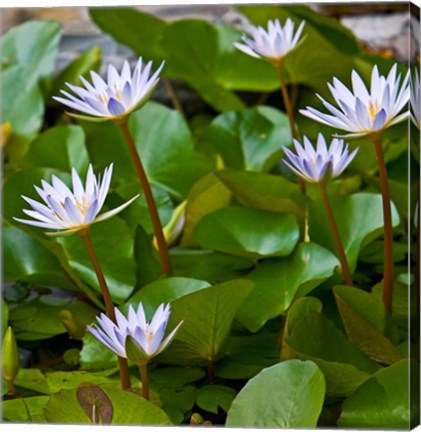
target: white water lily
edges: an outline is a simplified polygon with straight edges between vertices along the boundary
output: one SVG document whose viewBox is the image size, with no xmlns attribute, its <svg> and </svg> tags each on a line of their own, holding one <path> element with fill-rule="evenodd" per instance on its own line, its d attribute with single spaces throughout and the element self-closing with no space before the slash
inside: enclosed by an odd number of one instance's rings
<svg viewBox="0 0 421 432">
<path fill-rule="evenodd" d="M 314 149 L 312 144 L 308 138 L 304 136 L 304 146 L 301 145 L 298 140 L 294 139 L 294 144 L 297 155 L 286 147 L 282 147 L 289 160 L 282 160 L 293 172 L 306 181 L 313 183 L 319 183 L 339 176 L 353 160 L 358 150 L 358 148 L 351 153 L 349 151 L 348 146 L 344 146 L 344 139 L 334 138 L 328 149 L 325 139 L 321 133 L 318 136 L 316 149 Z"/>
<path fill-rule="evenodd" d="M 408 103 L 410 90 L 408 85 L 409 79 L 409 74 L 407 74 L 401 86 L 401 74 L 397 76 L 397 64 L 394 64 L 387 77 L 379 75 L 377 65 L 372 69 L 370 92 L 356 71 L 352 71 L 352 91 L 336 78 L 333 79 L 333 85 L 327 84 L 339 108 L 337 108 L 318 95 L 325 107 L 329 110 L 330 114 L 323 113 L 309 106 L 299 112 L 306 116 L 323 124 L 349 132 L 349 136 L 361 136 L 379 132 L 407 118 L 409 114 L 408 109 L 399 114 Z"/>
<path fill-rule="evenodd" d="M 410 103 L 411 119 L 415 126 L 420 130 L 421 119 L 420 121 L 421 113 L 420 115 L 421 107 L 420 82 L 419 66 L 418 64 L 416 67 L 414 67 L 410 85 L 411 90 L 410 95 Z"/>
<path fill-rule="evenodd" d="M 234 46 L 245 53 L 253 57 L 264 59 L 272 63 L 278 64 L 284 57 L 298 45 L 305 23 L 303 20 L 294 35 L 295 23 L 288 18 L 283 28 L 278 19 L 272 21 L 268 20 L 268 31 L 261 27 L 250 26 L 248 30 L 252 39 L 245 35 L 241 38 L 244 43 L 234 43 Z"/>
<path fill-rule="evenodd" d="M 88 116 L 69 113 L 71 116 L 85 120 L 94 121 L 104 121 L 108 120 L 119 121 L 124 121 L 130 113 L 140 108 L 146 103 L 157 84 L 159 80 L 159 75 L 164 65 L 164 61 L 156 72 L 151 76 L 152 61 L 144 65 L 141 56 L 132 74 L 129 63 L 125 61 L 120 75 L 111 63 L 108 67 L 107 81 L 104 81 L 96 72 L 91 71 L 92 84 L 81 76 L 80 79 L 85 87 L 81 87 L 66 83 L 69 88 L 77 96 L 75 96 L 64 90 L 60 92 L 67 98 L 59 97 L 52 97 L 57 101 L 75 110 L 88 114 Z"/>
<path fill-rule="evenodd" d="M 141 352 L 142 358 L 146 361 L 162 352 L 175 337 L 176 333 L 183 321 L 181 321 L 171 333 L 165 339 L 164 336 L 171 312 L 169 304 L 165 305 L 161 303 L 150 322 L 147 323 L 142 303 L 140 303 L 136 312 L 130 304 L 127 318 L 115 307 L 116 323 L 115 323 L 103 313 L 97 319 L 99 325 L 95 327 L 87 326 L 89 332 L 103 344 L 117 355 L 121 357 L 127 358 L 126 347 L 126 340 L 129 335 L 132 341 L 136 344 L 136 349 Z"/>
<path fill-rule="evenodd" d="M 43 180 L 41 180 L 42 188 L 34 186 L 45 204 L 39 202 L 25 196 L 21 196 L 32 208 L 32 210 L 23 209 L 24 213 L 33 218 L 33 220 L 14 218 L 15 220 L 25 224 L 50 229 L 60 230 L 56 232 L 47 232 L 46 234 L 52 236 L 61 236 L 84 230 L 94 223 L 105 220 L 119 213 L 135 200 L 139 195 L 134 197 L 122 205 L 99 216 L 98 215 L 105 201 L 110 186 L 113 168 L 112 163 L 104 172 L 102 181 L 94 175 L 92 165 L 89 166 L 85 188 L 75 168 L 72 169 L 72 175 L 73 191 L 61 180 L 57 176 L 52 176 L 52 185 Z"/>
</svg>

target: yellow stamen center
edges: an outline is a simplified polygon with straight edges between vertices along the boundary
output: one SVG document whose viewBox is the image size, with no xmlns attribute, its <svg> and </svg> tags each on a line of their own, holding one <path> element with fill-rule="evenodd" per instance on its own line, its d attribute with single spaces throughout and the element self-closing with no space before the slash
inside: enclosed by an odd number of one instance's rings
<svg viewBox="0 0 421 432">
<path fill-rule="evenodd" d="M 370 102 L 369 107 L 369 114 L 372 120 L 376 120 L 375 119 L 381 108 L 378 103 L 372 102 Z"/>
</svg>

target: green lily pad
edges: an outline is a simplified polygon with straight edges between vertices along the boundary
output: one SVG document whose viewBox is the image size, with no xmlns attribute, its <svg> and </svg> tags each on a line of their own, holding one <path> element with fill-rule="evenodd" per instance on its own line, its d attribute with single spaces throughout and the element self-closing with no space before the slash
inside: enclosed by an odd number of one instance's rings
<svg viewBox="0 0 421 432">
<path fill-rule="evenodd" d="M 223 354 L 222 350 L 230 333 L 235 314 L 238 308 L 252 289 L 252 282 L 239 279 L 208 287 L 184 296 L 172 302 L 172 311 L 168 326 L 171 330 L 183 319 L 183 323 L 177 333 L 176 337 L 167 350 L 159 356 L 160 361 L 171 364 L 201 364 L 207 361 L 216 359 Z"/>
<path fill-rule="evenodd" d="M 68 172 L 74 167 L 78 173 L 87 171 L 89 163 L 89 156 L 86 149 L 84 132 L 79 126 L 57 126 L 47 130 L 31 143 L 29 150 L 25 157 L 24 162 L 32 166 L 50 168 Z"/>
<path fill-rule="evenodd" d="M 20 398 L 1 401 L 2 419 L 14 423 L 24 423 L 28 422 L 33 423 L 45 423 L 46 421 L 44 415 L 43 410 L 48 401 L 49 397 L 47 396 L 34 396 L 32 397 Z"/>
<path fill-rule="evenodd" d="M 346 428 L 361 428 L 392 429 L 396 430 L 405 429 L 409 430 L 419 425 L 419 395 L 416 390 L 419 382 L 419 367 L 414 361 L 402 360 L 393 365 L 378 371 L 375 375 L 360 386 L 355 391 L 344 403 L 342 407 L 341 415 L 338 421 L 338 426 Z"/>
<path fill-rule="evenodd" d="M 275 259 L 264 261 L 246 277 L 256 285 L 253 290 L 241 306 L 235 318 L 249 330 L 256 333 L 269 319 L 276 317 L 286 311 L 294 299 L 305 295 L 325 280 L 333 275 L 334 269 L 338 263 L 337 259 L 327 250 L 314 243 L 300 243 L 291 256 L 283 259 Z"/>
<path fill-rule="evenodd" d="M 299 240 L 299 228 L 296 219 L 293 215 L 284 215 L 257 209 L 238 207 L 230 207 L 217 210 L 207 215 L 199 221 L 194 234 L 194 238 L 202 248 L 251 257 L 255 259 L 263 257 L 288 256 L 292 251 Z"/>
<path fill-rule="evenodd" d="M 335 327 L 333 323 L 319 313 L 310 309 L 294 327 L 286 339 L 287 344 L 298 358 L 311 360 L 317 363 L 322 370 L 326 378 L 326 390 L 329 395 L 348 396 L 363 382 L 379 369 L 375 363 L 353 346 L 342 332 Z"/>
<path fill-rule="evenodd" d="M 261 106 L 244 110 L 224 113 L 215 118 L 204 132 L 201 139 L 206 143 L 212 145 L 217 153 L 221 155 L 226 166 L 237 169 L 244 169 L 248 171 L 267 172 L 277 163 L 282 154 L 281 146 L 291 144 L 291 138 L 288 120 L 287 116 L 282 112 L 270 107 Z"/>
<path fill-rule="evenodd" d="M 250 380 L 233 401 L 228 413 L 226 427 L 282 428 L 315 428 L 322 409 L 325 393 L 325 380 L 322 372 L 313 361 L 290 360 L 275 365 L 263 370 L 256 376 Z"/>
<path fill-rule="evenodd" d="M 237 391 L 230 387 L 221 385 L 208 385 L 200 388 L 197 394 L 196 402 L 199 407 L 204 410 L 218 415 L 218 413 L 221 408 L 224 412 L 228 412 L 232 402 L 237 395 Z"/>
</svg>

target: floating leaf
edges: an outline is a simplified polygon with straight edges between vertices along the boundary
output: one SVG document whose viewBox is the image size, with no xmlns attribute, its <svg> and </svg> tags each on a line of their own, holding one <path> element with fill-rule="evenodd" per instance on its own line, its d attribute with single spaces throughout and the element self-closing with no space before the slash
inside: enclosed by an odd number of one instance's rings
<svg viewBox="0 0 421 432">
<path fill-rule="evenodd" d="M 131 392 L 103 387 L 102 388 L 106 396 L 111 402 L 113 410 L 112 420 L 112 424 L 137 425 L 154 425 L 161 426 L 170 425 L 171 423 L 167 415 L 157 406 Z M 48 421 L 54 423 L 88 424 L 92 424 L 92 420 L 87 415 L 77 399 L 77 390 L 75 388 L 68 390 L 63 390 L 50 396 L 50 398 L 45 409 L 45 416 Z"/>
<path fill-rule="evenodd" d="M 389 429 L 399 430 L 404 429 L 409 430 L 419 425 L 419 395 L 416 389 L 419 382 L 419 367 L 414 361 L 402 360 L 393 365 L 380 370 L 364 383 L 343 403 L 341 415 L 338 421 L 338 426 L 346 428 L 362 428 Z"/>
<path fill-rule="evenodd" d="M 37 82 L 32 70 L 29 66 L 15 65 L 8 68 L 2 72 L 2 99 L 1 114 L 2 122 L 10 124 L 10 133 L 5 150 L 6 160 L 16 160 L 23 157 L 28 147 L 28 143 L 34 138 L 41 128 L 44 114 L 44 108 L 43 97 Z"/>
<path fill-rule="evenodd" d="M 71 290 L 76 289 L 75 285 L 71 283 L 65 275 L 63 270 L 57 258 L 36 239 L 32 237 L 22 230 L 14 227 L 5 227 L 3 230 L 3 252 L 4 272 L 3 277 L 5 282 L 22 281 L 48 286 L 58 287 Z"/>
<path fill-rule="evenodd" d="M 217 153 L 221 155 L 226 166 L 237 169 L 244 169 L 248 171 L 269 171 L 278 162 L 282 153 L 281 146 L 291 144 L 291 138 L 287 115 L 273 108 L 263 106 L 232 112 L 224 113 L 215 118 L 204 132 L 201 139 L 206 143 L 212 145 Z"/>
<path fill-rule="evenodd" d="M 245 269 L 251 268 L 254 264 L 253 260 L 249 258 L 231 255 L 207 250 L 179 248 L 172 248 L 170 252 L 171 260 L 173 266 L 172 273 L 175 276 L 189 277 L 199 279 L 206 280 L 214 283 L 222 280 L 228 277 L 240 277 L 245 274 Z"/>
<path fill-rule="evenodd" d="M 366 380 L 378 369 L 377 365 L 353 346 L 341 331 L 336 328 L 333 323 L 317 312 L 309 310 L 302 319 L 298 321 L 285 341 L 298 358 L 311 360 L 317 363 L 326 377 L 327 394 L 349 396 L 360 384 Z"/>
<path fill-rule="evenodd" d="M 59 48 L 60 38 L 60 25 L 58 22 L 49 20 L 33 20 L 24 23 L 11 29 L 1 38 L 2 50 L 2 63 L 8 65 L 26 65 L 31 72 L 29 74 L 37 79 L 44 78 L 53 73 Z M 25 82 L 21 81 L 21 85 Z"/>
<path fill-rule="evenodd" d="M 197 394 L 196 402 L 199 407 L 204 410 L 218 415 L 219 410 L 221 409 L 227 413 L 229 409 L 233 400 L 237 396 L 237 391 L 236 391 L 230 387 L 221 385 L 208 385 L 200 388 Z"/>
<path fill-rule="evenodd" d="M 241 306 L 236 317 L 248 330 L 256 332 L 270 319 L 278 316 L 287 310 L 294 298 L 304 296 L 329 277 L 333 275 L 334 269 L 338 263 L 337 259 L 327 250 L 314 243 L 300 243 L 291 256 L 283 259 L 269 260 L 263 262 L 247 276 L 256 286 Z"/>
<path fill-rule="evenodd" d="M 236 311 L 245 298 L 250 292 L 252 288 L 252 282 L 244 280 L 233 280 L 228 282 L 208 287 L 184 296 L 172 302 L 172 311 L 168 327 L 173 329 L 182 319 L 184 321 L 177 333 L 176 337 L 167 350 L 158 357 L 163 362 L 173 364 L 197 364 L 216 359 L 222 354 L 222 349 L 228 338 Z"/>
<path fill-rule="evenodd" d="M 6 400 L 1 401 L 2 420 L 15 423 L 24 423 L 28 422 L 33 423 L 45 423 L 43 411 L 44 406 L 48 403 L 49 396 L 32 396 L 34 397 L 29 397 Z"/>
<path fill-rule="evenodd" d="M 267 428 L 315 428 L 321 412 L 325 394 L 325 380 L 323 374 L 317 365 L 310 361 L 290 360 L 265 369 L 249 381 L 234 400 L 228 412 L 226 427 Z"/>
<path fill-rule="evenodd" d="M 194 237 L 201 247 L 229 253 L 247 256 L 256 259 L 263 257 L 286 256 L 292 252 L 299 239 L 299 228 L 296 219 L 293 215 L 283 215 L 262 210 L 240 207 L 228 207 L 213 212 L 205 216 L 198 224 L 194 233 Z"/>
<path fill-rule="evenodd" d="M 78 173 L 87 171 L 89 163 L 89 156 L 86 149 L 83 129 L 77 126 L 57 126 L 49 129 L 32 142 L 28 152 L 25 157 L 24 162 L 31 165 L 39 167 L 51 168 L 68 172 L 74 167 Z"/>
</svg>

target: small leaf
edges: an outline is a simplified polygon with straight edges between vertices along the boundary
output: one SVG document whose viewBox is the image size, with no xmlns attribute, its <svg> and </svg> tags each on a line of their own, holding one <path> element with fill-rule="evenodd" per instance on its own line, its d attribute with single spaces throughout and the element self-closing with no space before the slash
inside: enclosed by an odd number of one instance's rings
<svg viewBox="0 0 421 432">
<path fill-rule="evenodd" d="M 317 365 L 311 361 L 289 360 L 265 369 L 249 381 L 233 401 L 228 413 L 226 427 L 269 428 L 315 428 L 322 409 L 325 393 L 325 380 L 323 374 Z"/>
<path fill-rule="evenodd" d="M 110 424 L 113 416 L 113 407 L 109 398 L 99 386 L 89 383 L 83 383 L 78 386 L 76 393 L 77 400 L 85 412 L 87 416 L 91 419 L 93 424 Z"/>
<path fill-rule="evenodd" d="M 219 410 L 221 409 L 227 413 L 233 400 L 236 397 L 237 393 L 233 388 L 227 386 L 217 385 L 208 385 L 200 388 L 197 395 L 196 403 L 200 408 L 212 413 L 218 414 Z"/>
</svg>

